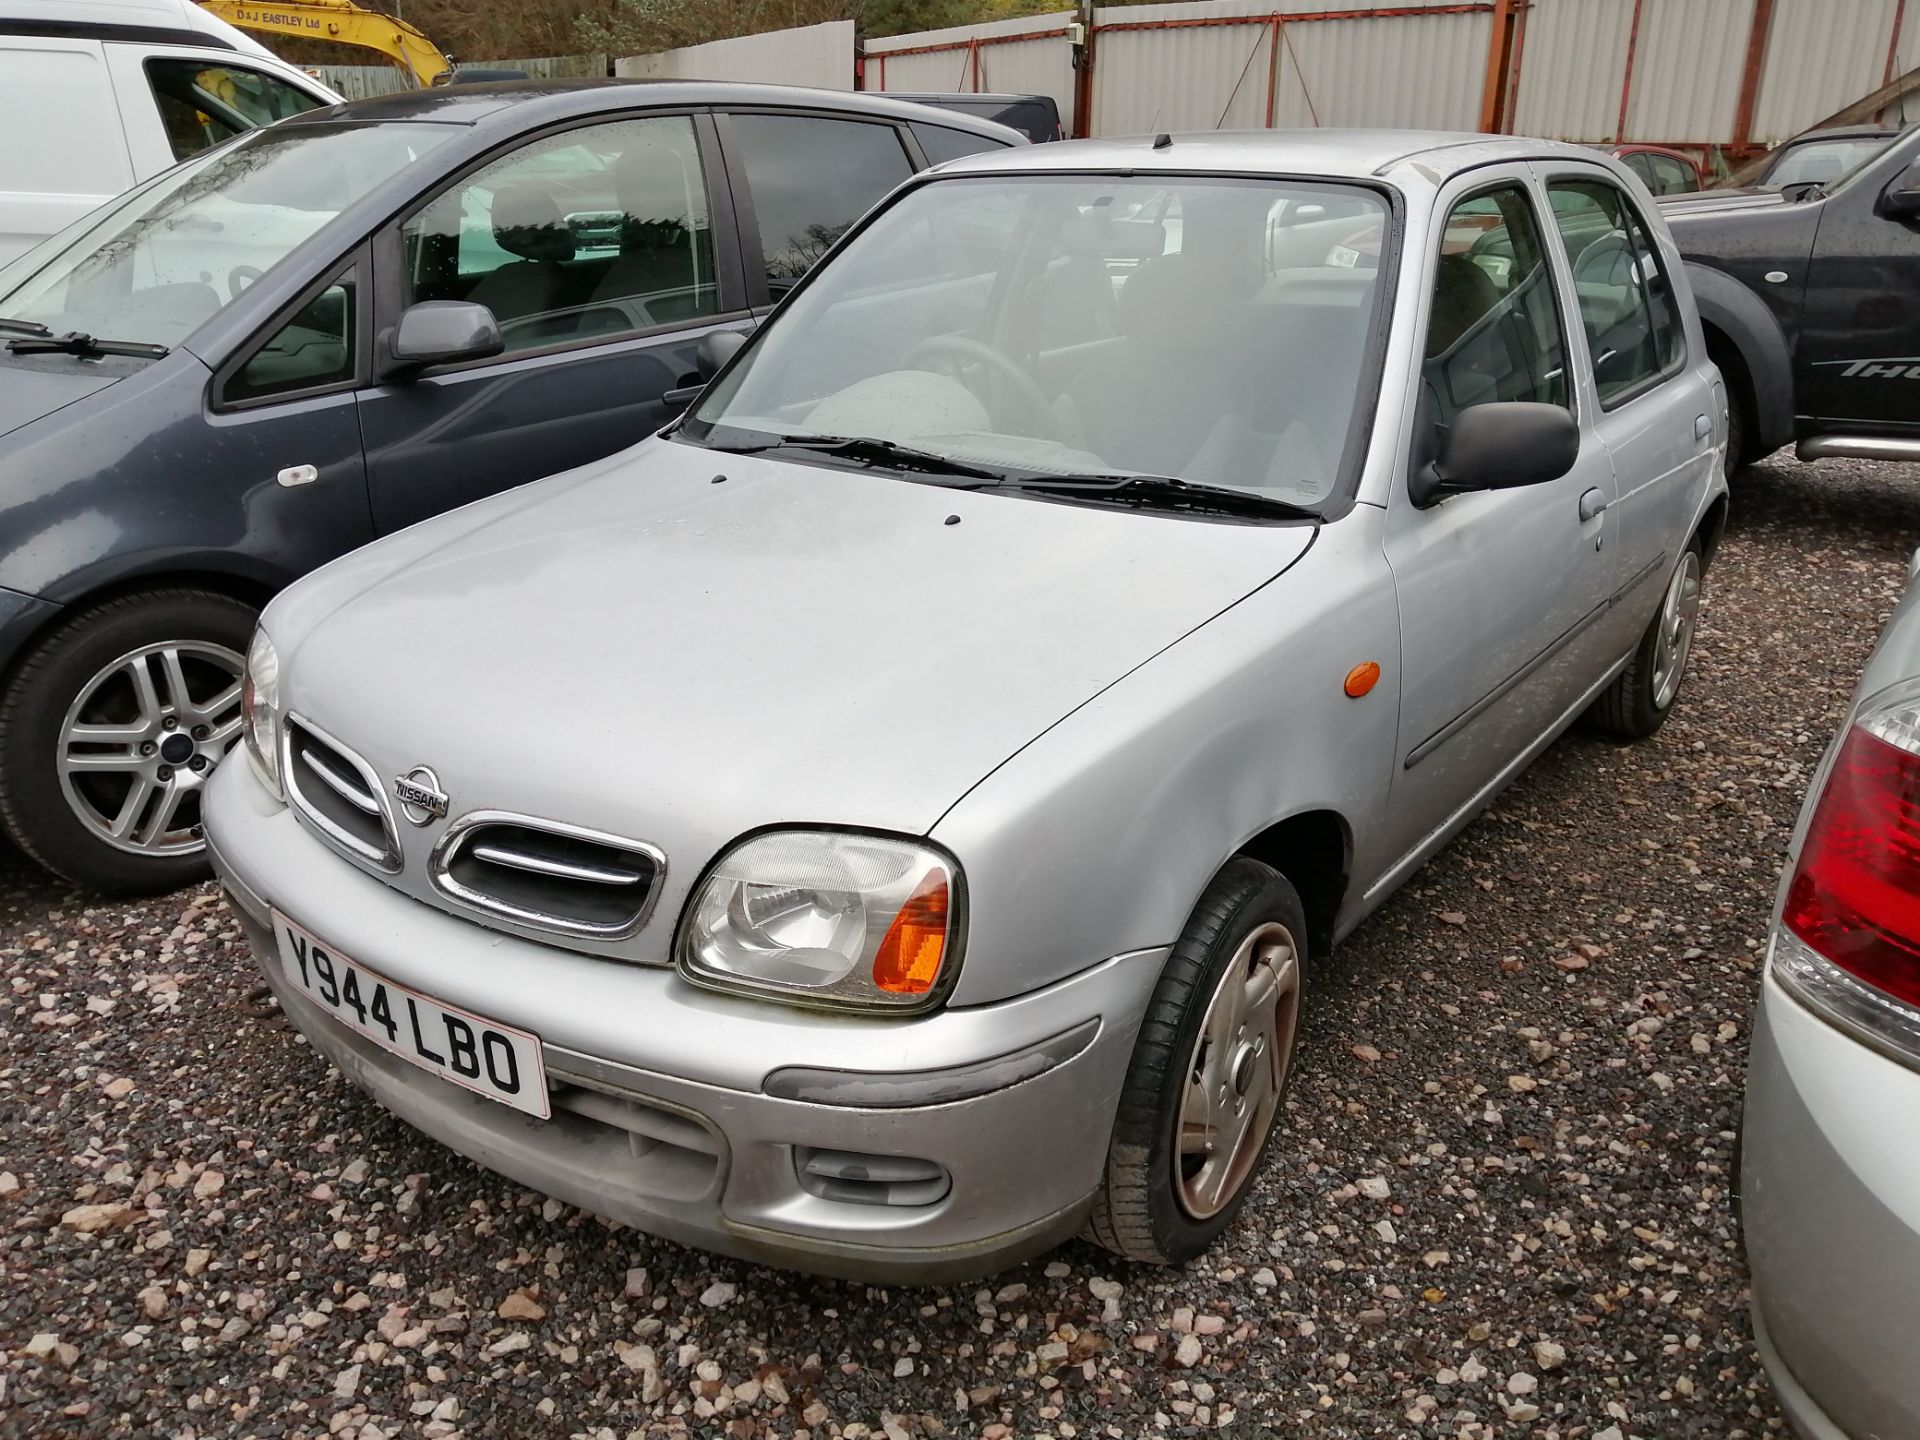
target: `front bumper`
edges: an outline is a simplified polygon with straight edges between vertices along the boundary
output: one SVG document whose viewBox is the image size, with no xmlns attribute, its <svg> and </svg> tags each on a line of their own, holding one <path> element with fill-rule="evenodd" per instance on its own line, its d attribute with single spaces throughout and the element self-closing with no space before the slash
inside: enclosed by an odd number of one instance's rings
<svg viewBox="0 0 1920 1440">
<path fill-rule="evenodd" d="M 552 1196 L 669 1239 L 750 1260 L 879 1281 L 934 1282 L 984 1274 L 1055 1245 L 1080 1229 L 1103 1170 L 1111 1124 L 1141 1015 L 1166 954 L 1158 949 L 1112 958 L 1054 986 L 1004 1002 L 895 1021 L 835 1016 L 709 993 L 682 982 L 672 970 L 589 957 L 508 936 L 424 906 L 339 859 L 266 794 L 244 762 L 218 771 L 206 799 L 209 849 L 263 970 L 290 1019 L 344 1074 L 409 1123 L 479 1163 Z M 274 908 L 391 980 L 541 1035 L 554 1103 L 554 1118 L 542 1122 L 461 1090 L 362 1039 L 291 988 L 280 971 L 269 919 Z M 795 1151 L 805 1148 L 934 1161 L 951 1176 L 947 1194 L 931 1204 L 865 1203 L 822 1196 L 800 1183 Z M 770 1072 L 792 1068 L 862 1072 L 897 1090 L 885 1108 L 775 1098 L 762 1087 Z M 1093 1020 L 1085 1046 L 1038 1075 L 945 1103 L 897 1103 L 992 1084 L 990 1061 L 1044 1044 Z"/>
<path fill-rule="evenodd" d="M 1749 1066 L 1743 1145 L 1743 1218 L 1753 1286 L 1756 1340 L 1777 1395 L 1802 1440 L 1903 1440 L 1920 1434 L 1920 1369 L 1913 1364 L 1915 1336 L 1920 1333 L 1920 1074 L 1845 1036 L 1802 1006 L 1769 975 L 1756 1019 Z"/>
</svg>

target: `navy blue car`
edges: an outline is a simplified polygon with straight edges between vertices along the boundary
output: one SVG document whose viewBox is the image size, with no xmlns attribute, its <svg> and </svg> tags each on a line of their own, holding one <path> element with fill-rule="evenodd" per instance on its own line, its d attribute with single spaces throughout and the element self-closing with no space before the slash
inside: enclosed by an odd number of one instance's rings
<svg viewBox="0 0 1920 1440">
<path fill-rule="evenodd" d="M 707 336 L 752 325 L 882 194 L 929 162 L 1023 140 L 999 125 L 875 97 L 720 83 L 531 82 L 436 89 L 311 112 L 182 163 L 0 271 L 0 819 L 23 851 L 71 880 L 115 894 L 165 890 L 205 874 L 198 791 L 241 732 L 242 668 L 255 613 L 280 586 L 352 548 L 444 509 L 614 453 L 668 422 L 697 391 L 720 349 Z"/>
</svg>

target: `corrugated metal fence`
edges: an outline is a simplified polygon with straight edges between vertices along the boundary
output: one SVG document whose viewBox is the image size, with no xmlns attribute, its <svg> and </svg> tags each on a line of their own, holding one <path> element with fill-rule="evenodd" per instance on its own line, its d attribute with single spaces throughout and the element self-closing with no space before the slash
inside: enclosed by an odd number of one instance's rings
<svg viewBox="0 0 1920 1440">
<path fill-rule="evenodd" d="M 733 38 L 653 54 L 617 59 L 614 72 L 620 76 L 660 79 L 722 79 L 852 90 L 855 82 L 855 29 L 852 21 L 836 21 L 788 30 Z"/>
<path fill-rule="evenodd" d="M 1503 130 L 1587 142 L 1634 140 L 1697 147 L 1757 148 L 1791 136 L 1920 63 L 1920 0 L 1403 0 L 1394 4 L 1329 4 L 1327 0 L 1184 0 L 1067 12 L 868 40 L 865 50 L 864 88 L 1048 93 L 1057 98 L 1071 133 L 1096 135 L 1160 130 L 1357 125 Z M 1908 97 L 1909 115 L 1920 119 L 1920 97 Z"/>
<path fill-rule="evenodd" d="M 1749 151 L 1795 134 L 1920 63 L 1920 0 L 1404 0 L 1391 4 L 1330 4 L 1328 0 L 1175 0 L 1062 12 L 868 40 L 857 64 L 853 23 L 840 21 L 617 60 L 614 73 L 628 76 L 749 80 L 849 89 L 1050 94 L 1070 133 L 1099 135 L 1171 130 L 1362 125 L 1501 130 L 1586 142 L 1637 141 Z M 396 67 L 328 67 L 321 76 L 351 98 L 409 87 Z M 606 74 L 605 55 L 472 62 L 544 75 Z M 1920 119 L 1920 95 L 1909 95 L 1906 118 Z"/>
</svg>

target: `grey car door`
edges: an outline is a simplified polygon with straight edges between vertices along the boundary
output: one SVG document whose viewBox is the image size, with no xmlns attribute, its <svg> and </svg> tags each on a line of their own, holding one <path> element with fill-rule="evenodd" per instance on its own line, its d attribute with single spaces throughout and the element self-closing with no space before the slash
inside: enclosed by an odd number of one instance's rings
<svg viewBox="0 0 1920 1440">
<path fill-rule="evenodd" d="M 1522 166 L 1477 172 L 1443 192 L 1439 213 L 1446 216 L 1423 258 L 1428 300 L 1418 413 L 1409 439 L 1410 467 L 1426 463 L 1455 416 L 1471 405 L 1494 401 L 1527 401 L 1564 406 L 1580 419 L 1582 444 L 1573 470 L 1557 480 L 1521 488 L 1452 495 L 1423 510 L 1398 486 L 1389 504 L 1385 546 L 1398 593 L 1402 632 L 1402 709 L 1392 809 L 1400 853 L 1419 853 L 1437 832 L 1466 813 L 1581 701 L 1610 663 L 1595 630 L 1607 607 L 1614 566 L 1612 465 L 1580 402 L 1536 196 Z"/>
<path fill-rule="evenodd" d="M 383 533 L 477 498 L 595 460 L 635 443 L 673 418 L 698 389 L 698 343 L 709 331 L 749 323 L 729 193 L 719 174 L 711 117 L 703 112 L 650 112 L 544 133 L 483 160 L 390 227 L 379 239 L 381 321 L 391 326 L 408 304 L 456 299 L 487 305 L 500 323 L 506 350 L 497 357 L 388 377 L 361 394 L 359 406 L 375 525 Z"/>
<path fill-rule="evenodd" d="M 1574 310 L 1592 384 L 1595 427 L 1616 469 L 1618 546 L 1614 607 L 1602 627 L 1616 656 L 1625 654 L 1639 640 L 1675 568 L 1703 481 L 1718 462 L 1719 433 L 1712 391 L 1693 359 L 1669 269 L 1644 215 L 1631 196 L 1599 167 L 1571 164 L 1541 167 Z"/>
<path fill-rule="evenodd" d="M 368 375 L 371 351 L 368 334 L 373 305 L 364 279 L 371 261 L 363 248 L 351 262 L 316 282 L 221 363 L 209 385 L 203 422 L 188 451 L 201 474 L 244 496 L 244 549 L 270 558 L 281 583 L 372 539 L 355 392 Z"/>
</svg>

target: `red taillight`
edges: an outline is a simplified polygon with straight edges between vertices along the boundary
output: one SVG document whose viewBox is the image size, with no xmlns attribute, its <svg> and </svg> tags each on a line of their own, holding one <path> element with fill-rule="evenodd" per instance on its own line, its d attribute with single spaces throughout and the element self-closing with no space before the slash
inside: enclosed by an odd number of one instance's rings
<svg viewBox="0 0 1920 1440">
<path fill-rule="evenodd" d="M 1795 935 L 1830 962 L 1886 994 L 1920 1008 L 1920 755 L 1884 740 L 1856 724 L 1843 743 L 1811 820 L 1787 894 L 1782 919 Z"/>
</svg>

